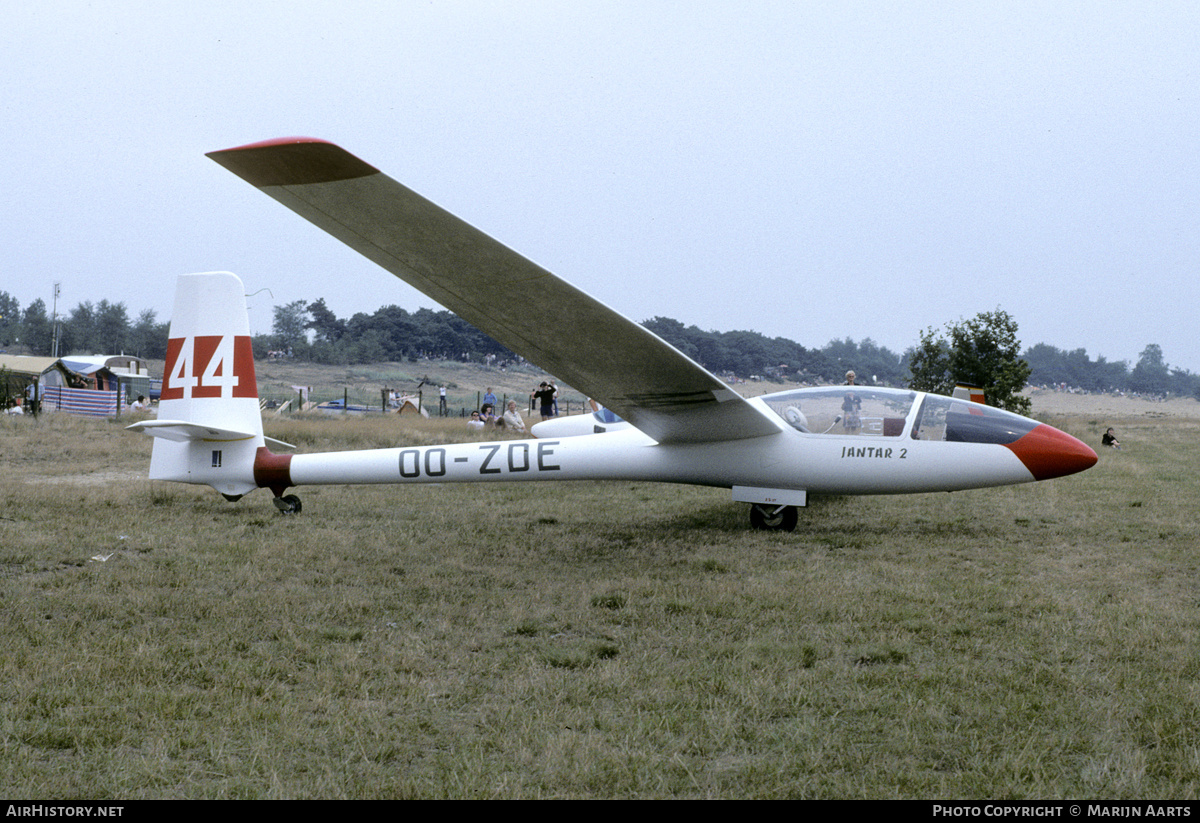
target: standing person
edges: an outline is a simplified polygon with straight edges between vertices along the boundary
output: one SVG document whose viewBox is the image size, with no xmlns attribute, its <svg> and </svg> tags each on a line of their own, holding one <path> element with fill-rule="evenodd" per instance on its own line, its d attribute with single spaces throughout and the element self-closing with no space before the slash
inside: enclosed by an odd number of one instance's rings
<svg viewBox="0 0 1200 823">
<path fill-rule="evenodd" d="M 540 410 L 540 415 L 543 420 L 550 419 L 554 416 L 554 410 L 553 406 L 554 396 L 554 392 L 546 381 L 542 381 L 538 389 L 530 393 L 531 398 L 537 399 Z"/>
<path fill-rule="evenodd" d="M 507 409 L 502 418 L 503 423 L 506 429 L 520 433 L 525 433 L 525 426 L 519 411 L 515 400 L 510 400 L 507 405 Z"/>
<path fill-rule="evenodd" d="M 843 415 L 843 427 L 846 434 L 857 434 L 861 426 L 861 419 L 860 415 L 862 402 L 860 397 L 853 391 L 849 391 L 844 396 L 842 405 Z M 846 373 L 846 386 L 856 386 L 856 374 L 851 370 Z"/>
<path fill-rule="evenodd" d="M 439 416 L 447 416 L 448 412 L 446 393 L 446 389 L 445 385 L 439 385 Z"/>
<path fill-rule="evenodd" d="M 558 394 L 558 390 L 555 382 L 552 380 L 547 383 L 552 392 L 552 416 L 557 417 L 559 413 L 557 401 Z"/>
<path fill-rule="evenodd" d="M 493 392 L 492 387 L 488 386 L 486 393 L 483 396 L 481 406 L 485 406 L 490 405 L 494 411 L 497 406 L 497 397 Z"/>
</svg>

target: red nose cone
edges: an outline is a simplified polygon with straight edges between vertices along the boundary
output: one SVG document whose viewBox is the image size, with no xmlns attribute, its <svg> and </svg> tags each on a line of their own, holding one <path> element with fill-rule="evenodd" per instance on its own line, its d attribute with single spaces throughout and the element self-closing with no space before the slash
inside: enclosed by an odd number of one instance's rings
<svg viewBox="0 0 1200 823">
<path fill-rule="evenodd" d="M 1080 440 L 1050 426 L 1041 424 L 1014 442 L 1006 445 L 1013 451 L 1031 473 L 1035 480 L 1044 480 L 1080 472 L 1093 466 L 1098 460 L 1096 453 Z"/>
</svg>

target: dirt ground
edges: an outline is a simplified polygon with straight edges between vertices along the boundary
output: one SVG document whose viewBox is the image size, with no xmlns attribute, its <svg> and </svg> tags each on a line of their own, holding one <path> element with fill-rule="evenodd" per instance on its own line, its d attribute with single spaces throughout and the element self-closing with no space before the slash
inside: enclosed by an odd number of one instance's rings
<svg viewBox="0 0 1200 823">
<path fill-rule="evenodd" d="M 1200 401 L 1188 398 L 1177 398 L 1164 401 L 1157 401 L 1141 398 L 1101 394 L 1075 394 L 1039 389 L 1028 390 L 1034 413 L 1095 416 L 1100 419 L 1124 419 L 1141 417 L 1152 418 L 1200 418 Z"/>
</svg>

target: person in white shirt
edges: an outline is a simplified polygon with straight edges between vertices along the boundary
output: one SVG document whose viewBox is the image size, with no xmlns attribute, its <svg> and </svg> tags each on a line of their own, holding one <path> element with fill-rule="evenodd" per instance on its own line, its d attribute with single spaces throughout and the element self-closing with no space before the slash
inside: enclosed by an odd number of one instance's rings
<svg viewBox="0 0 1200 823">
<path fill-rule="evenodd" d="M 510 430 L 523 433 L 526 429 L 515 401 L 509 400 L 507 409 L 502 418 L 505 427 Z"/>
</svg>

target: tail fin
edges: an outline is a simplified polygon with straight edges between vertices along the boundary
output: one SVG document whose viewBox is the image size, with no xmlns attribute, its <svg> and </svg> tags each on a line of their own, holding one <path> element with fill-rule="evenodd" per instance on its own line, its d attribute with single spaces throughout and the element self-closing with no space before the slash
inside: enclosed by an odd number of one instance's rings
<svg viewBox="0 0 1200 823">
<path fill-rule="evenodd" d="M 158 420 L 136 423 L 129 428 L 155 437 L 149 478 L 208 485 L 234 500 L 257 487 L 253 469 L 258 448 L 265 446 L 243 284 L 236 275 L 226 272 L 179 275 L 170 329 Z"/>
<path fill-rule="evenodd" d="M 985 393 L 983 388 L 969 384 L 958 383 L 953 391 L 952 396 L 957 399 L 968 400 L 981 404 L 985 404 Z"/>
</svg>

